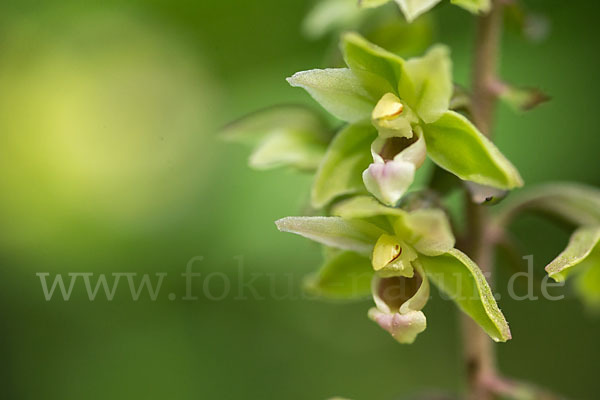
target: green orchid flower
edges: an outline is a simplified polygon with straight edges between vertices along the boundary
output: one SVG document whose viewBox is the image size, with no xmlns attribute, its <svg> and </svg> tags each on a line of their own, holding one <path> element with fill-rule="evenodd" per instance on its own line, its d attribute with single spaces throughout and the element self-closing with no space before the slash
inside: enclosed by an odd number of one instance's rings
<svg viewBox="0 0 600 400">
<path fill-rule="evenodd" d="M 510 331 L 504 317 L 498 307 L 487 283 L 480 270 L 465 254 L 454 248 L 455 240 L 444 212 L 438 209 L 419 209 L 411 211 L 385 206 L 368 196 L 359 196 L 344 201 L 333 207 L 332 217 L 289 217 L 278 220 L 276 224 L 280 231 L 295 233 L 337 250 L 328 252 L 325 263 L 319 272 L 308 279 L 309 286 L 313 292 L 329 297 L 340 298 L 362 297 L 370 290 L 376 306 L 368 312 L 370 318 L 387 331 L 400 343 L 412 343 L 418 334 L 426 329 L 426 319 L 423 310 L 429 298 L 430 281 L 450 297 L 461 309 L 475 320 L 496 341 L 510 340 Z"/>
<path fill-rule="evenodd" d="M 407 21 L 411 22 L 419 16 L 433 8 L 436 5 L 442 1 L 440 0 L 394 0 L 399 6 Z M 489 11 L 491 7 L 491 0 L 451 0 L 452 3 L 465 9 L 473 13 L 484 13 Z M 393 0 L 359 0 L 359 5 L 366 8 L 378 7 L 384 4 L 388 3 Z"/>
<path fill-rule="evenodd" d="M 500 226 L 506 226 L 519 215 L 525 212 L 533 212 L 556 219 L 562 222 L 562 226 L 566 225 L 575 228 L 564 251 L 548 264 L 545 269 L 549 276 L 557 282 L 562 282 L 573 277 L 575 291 L 590 308 L 600 309 L 600 189 L 577 183 L 559 183 L 539 185 L 522 194 L 506 206 L 498 216 L 498 222 Z"/>
<path fill-rule="evenodd" d="M 336 117 L 351 124 L 348 128 L 339 132 L 330 145 L 319 167 L 312 193 L 312 204 L 317 208 L 322 207 L 340 195 L 358 193 L 365 188 L 385 205 L 396 205 L 413 181 L 416 171 L 428 155 L 433 162 L 462 179 L 498 189 L 509 190 L 522 185 L 522 180 L 517 170 L 485 136 L 465 117 L 449 109 L 453 88 L 449 50 L 444 46 L 436 45 L 422 57 L 405 60 L 369 42 L 354 32 L 342 36 L 341 48 L 348 68 L 313 70 L 298 72 L 288 79 L 290 85 L 303 88 L 328 111 Z M 360 177 L 348 174 L 362 168 L 362 184 Z M 346 161 L 346 168 L 342 170 L 338 162 L 342 159 Z M 368 150 L 364 147 L 370 142 Z"/>
</svg>

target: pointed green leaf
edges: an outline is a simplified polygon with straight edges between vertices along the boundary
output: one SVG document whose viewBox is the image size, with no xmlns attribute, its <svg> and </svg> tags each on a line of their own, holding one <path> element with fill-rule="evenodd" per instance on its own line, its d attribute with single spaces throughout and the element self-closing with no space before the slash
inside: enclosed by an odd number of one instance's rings
<svg viewBox="0 0 600 400">
<path fill-rule="evenodd" d="M 431 124 L 422 125 L 427 147 L 428 155 L 436 164 L 458 176 L 459 178 L 477 183 L 502 189 L 511 189 L 522 186 L 523 182 L 517 170 L 491 142 L 465 117 L 453 111 L 447 111 L 440 119 Z"/>
<path fill-rule="evenodd" d="M 479 324 L 492 339 L 498 342 L 505 342 L 511 338 L 509 327 L 502 313 L 498 307 L 490 288 L 486 280 L 478 266 L 464 254 L 456 248 L 443 255 L 434 257 L 422 256 L 419 259 L 432 282 L 442 291 L 448 295 L 459 307 L 463 311 Z"/>
<path fill-rule="evenodd" d="M 412 22 L 420 15 L 428 11 L 442 0 L 394 0 L 396 1 L 408 22 Z"/>
<path fill-rule="evenodd" d="M 414 90 L 406 71 L 404 60 L 398 56 L 382 48 L 371 43 L 356 33 L 347 33 L 342 38 L 342 50 L 346 63 L 355 74 L 361 81 L 364 88 L 370 93 L 372 97 L 378 100 L 385 94 L 389 92 L 397 94 L 411 106 L 410 100 L 414 99 Z"/>
<path fill-rule="evenodd" d="M 421 209 L 408 212 L 398 208 L 388 207 L 367 196 L 359 196 L 342 202 L 333 207 L 332 214 L 347 218 L 368 218 L 383 215 L 395 217 L 392 220 L 394 229 L 398 237 L 412 245 L 419 252 L 431 256 L 445 253 L 454 247 L 455 239 L 445 213 L 438 209 Z"/>
<path fill-rule="evenodd" d="M 362 176 L 363 171 L 368 167 L 372 160 L 370 149 L 370 144 L 377 136 L 377 130 L 368 122 L 348 126 L 339 132 L 330 145 L 316 175 L 311 194 L 311 201 L 314 208 L 321 208 L 337 197 L 343 195 L 365 191 Z"/>
<path fill-rule="evenodd" d="M 505 224 L 524 211 L 536 211 L 551 215 L 574 225 L 600 225 L 600 190 L 591 186 L 575 183 L 552 183 L 543 185 L 539 185 L 521 193 L 509 202 L 507 206 L 502 209 L 501 217 Z"/>
<path fill-rule="evenodd" d="M 422 57 L 409 59 L 406 63 L 406 68 L 413 84 L 416 97 L 413 104 L 409 104 L 417 113 L 424 122 L 431 123 L 437 120 L 448 110 L 453 92 L 452 71 L 452 65 L 448 47 L 441 45 L 436 45 Z"/>
<path fill-rule="evenodd" d="M 319 296 L 336 299 L 352 299 L 368 297 L 371 291 L 371 283 L 374 273 L 369 258 L 354 252 L 346 251 L 342 251 L 335 254 L 327 259 L 319 271 L 308 276 L 305 281 L 305 289 L 311 293 Z"/>
<path fill-rule="evenodd" d="M 303 88 L 330 113 L 341 120 L 349 122 L 355 122 L 364 119 L 369 118 L 372 110 L 378 99 L 375 98 L 363 88 L 361 81 L 356 77 L 350 69 L 342 68 L 337 69 L 317 69 L 299 72 L 287 79 L 291 86 Z"/>
<path fill-rule="evenodd" d="M 370 254 L 377 239 L 384 231 L 372 224 L 365 221 L 357 220 L 348 220 L 337 217 L 286 217 L 275 222 L 278 229 L 283 232 L 291 232 L 305 237 L 325 245 L 345 250 L 349 250 L 365 254 Z"/>
<path fill-rule="evenodd" d="M 578 229 L 571 237 L 569 243 L 564 251 L 545 268 L 549 276 L 558 282 L 564 281 L 568 275 L 572 272 L 572 268 L 586 260 L 595 251 L 600 240 L 600 226 L 592 226 Z"/>
<path fill-rule="evenodd" d="M 491 8 L 491 0 L 451 0 L 452 3 L 465 9 L 475 14 L 480 13 L 484 13 L 488 12 Z"/>
</svg>

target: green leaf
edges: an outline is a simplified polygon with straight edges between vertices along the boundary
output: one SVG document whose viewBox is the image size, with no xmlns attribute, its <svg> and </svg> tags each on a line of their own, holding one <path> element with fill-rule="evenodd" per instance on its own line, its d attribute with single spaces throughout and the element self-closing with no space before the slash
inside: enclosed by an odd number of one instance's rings
<svg viewBox="0 0 600 400">
<path fill-rule="evenodd" d="M 349 122 L 354 122 L 369 118 L 372 110 L 378 99 L 374 97 L 364 89 L 360 80 L 355 76 L 351 70 L 344 68 L 337 69 L 317 69 L 299 72 L 287 79 L 291 86 L 303 88 L 330 113 L 341 120 Z"/>
<path fill-rule="evenodd" d="M 577 183 L 564 183 L 550 183 L 533 187 L 522 192 L 508 203 L 499 216 L 506 224 L 523 212 L 530 211 L 536 211 L 551 215 L 574 225 L 600 225 L 600 192 L 597 188 Z"/>
<path fill-rule="evenodd" d="M 451 0 L 452 3 L 465 9 L 475 14 L 478 13 L 484 13 L 488 12 L 491 8 L 491 0 Z"/>
<path fill-rule="evenodd" d="M 349 250 L 364 254 L 370 254 L 375 243 L 381 234 L 385 233 L 383 230 L 372 224 L 365 221 L 357 220 L 348 220 L 337 217 L 287 217 L 274 222 L 280 231 L 294 233 L 328 246 L 338 248 L 344 250 Z"/>
<path fill-rule="evenodd" d="M 463 311 L 479 324 L 492 339 L 498 342 L 505 342 L 511 338 L 510 330 L 506 321 L 496 302 L 489 286 L 479 267 L 463 253 L 456 249 L 453 249 L 444 255 L 432 257 L 422 256 L 419 259 L 432 282 L 442 291 L 448 295 L 459 307 Z"/>
<path fill-rule="evenodd" d="M 453 92 L 452 73 L 452 63 L 449 54 L 448 46 L 436 45 L 422 57 L 409 59 L 406 63 L 406 69 L 414 86 L 414 90 L 416 97 L 413 104 L 409 104 L 417 113 L 424 122 L 431 123 L 438 119 L 448 110 Z"/>
<path fill-rule="evenodd" d="M 507 190 L 522 186 L 523 182 L 517 170 L 502 154 L 468 119 L 453 111 L 447 111 L 440 119 L 431 124 L 422 125 L 427 147 L 428 155 L 436 164 L 458 176 L 459 178 L 481 184 Z"/>
<path fill-rule="evenodd" d="M 305 289 L 311 293 L 320 296 L 335 299 L 348 299 L 363 298 L 370 295 L 371 287 L 371 283 L 374 273 L 369 258 L 354 252 L 348 251 L 343 251 L 333 255 L 326 260 L 318 272 L 308 276 L 305 281 Z"/>
<path fill-rule="evenodd" d="M 408 22 L 412 22 L 420 15 L 428 11 L 442 0 L 394 0 L 396 1 Z"/>
<path fill-rule="evenodd" d="M 454 247 L 455 239 L 448 220 L 444 212 L 439 209 L 420 209 L 408 212 L 399 208 L 388 207 L 367 196 L 359 196 L 341 202 L 332 208 L 332 214 L 345 218 L 369 218 L 382 215 L 394 217 L 391 219 L 395 233 L 398 237 L 415 247 L 417 251 L 423 254 L 433 256 L 445 253 Z"/>
<path fill-rule="evenodd" d="M 391 92 L 397 94 L 410 105 L 410 100 L 414 99 L 414 91 L 412 83 L 406 72 L 405 61 L 398 56 L 382 48 L 371 43 L 356 33 L 348 33 L 342 36 L 342 50 L 346 63 L 355 74 L 361 81 L 363 86 L 371 95 L 376 101 L 386 93 Z"/>
<path fill-rule="evenodd" d="M 572 268 L 586 260 L 595 251 L 600 240 L 600 226 L 589 226 L 578 229 L 571 237 L 569 243 L 564 251 L 545 268 L 549 276 L 558 282 L 564 281 L 568 275 L 572 272 Z"/>
<path fill-rule="evenodd" d="M 368 122 L 348 126 L 339 132 L 331 143 L 317 172 L 312 189 L 311 200 L 313 207 L 321 208 L 337 197 L 343 195 L 365 191 L 362 176 L 363 171 L 370 165 L 372 158 L 370 151 L 370 144 L 377 136 L 377 130 Z"/>
</svg>

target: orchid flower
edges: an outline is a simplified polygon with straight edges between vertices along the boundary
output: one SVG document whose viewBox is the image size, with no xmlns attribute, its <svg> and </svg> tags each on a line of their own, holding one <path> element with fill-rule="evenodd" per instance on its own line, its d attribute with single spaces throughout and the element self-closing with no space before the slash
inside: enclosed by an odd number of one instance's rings
<svg viewBox="0 0 600 400">
<path fill-rule="evenodd" d="M 312 205 L 317 208 L 325 206 L 338 196 L 362 192 L 365 188 L 385 205 L 396 205 L 412 183 L 417 169 L 422 165 L 427 155 L 433 162 L 464 180 L 503 190 L 509 190 L 522 185 L 522 180 L 517 170 L 501 153 L 466 117 L 448 109 L 453 90 L 449 52 L 445 46 L 435 45 L 423 57 L 406 60 L 369 42 L 355 33 L 346 33 L 342 39 L 342 50 L 348 68 L 320 69 L 299 72 L 287 79 L 291 85 L 303 88 L 328 111 L 336 117 L 351 124 L 339 132 L 330 144 L 319 166 L 312 193 Z"/>
<path fill-rule="evenodd" d="M 312 291 L 329 297 L 344 298 L 360 296 L 370 290 L 376 305 L 367 314 L 400 343 L 412 343 L 418 334 L 426 329 L 426 319 L 423 310 L 429 298 L 430 281 L 455 302 L 461 310 L 473 318 L 495 341 L 505 341 L 511 338 L 509 328 L 480 269 L 465 254 L 454 248 L 455 240 L 444 212 L 439 209 L 418 209 L 410 211 L 384 206 L 371 197 L 359 196 L 344 201 L 333 207 L 333 217 L 289 217 L 278 220 L 276 224 L 279 230 L 298 234 L 337 250 L 329 251 L 324 265 L 319 272 L 308 279 L 308 286 Z"/>
</svg>

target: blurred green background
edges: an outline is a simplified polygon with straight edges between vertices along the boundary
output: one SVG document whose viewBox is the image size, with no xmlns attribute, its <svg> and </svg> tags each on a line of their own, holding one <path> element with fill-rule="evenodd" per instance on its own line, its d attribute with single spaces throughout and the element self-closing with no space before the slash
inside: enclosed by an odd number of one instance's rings
<svg viewBox="0 0 600 400">
<path fill-rule="evenodd" d="M 287 85 L 284 78 L 299 70 L 322 66 L 331 39 L 308 41 L 300 32 L 301 21 L 313 2 L 276 0 L 212 2 L 165 0 L 83 2 L 25 0 L 0 4 L 0 254 L 1 360 L 0 397 L 10 399 L 323 399 L 337 395 L 355 399 L 397 399 L 429 388 L 458 394 L 463 388 L 456 307 L 436 297 L 427 305 L 428 329 L 412 346 L 398 345 L 365 316 L 370 302 L 339 304 L 301 298 L 301 278 L 319 264 L 320 249 L 307 241 L 277 232 L 272 221 L 303 212 L 312 178 L 289 171 L 255 172 L 246 168 L 247 149 L 218 141 L 216 133 L 224 123 L 265 106 L 292 101 L 314 105 L 306 94 Z M 529 8 L 549 15 L 553 27 L 547 40 L 535 45 L 508 31 L 503 42 L 502 72 L 508 81 L 541 87 L 554 99 L 533 112 L 518 116 L 503 105 L 498 112 L 497 144 L 521 171 L 528 184 L 552 180 L 574 180 L 600 186 L 599 162 L 600 134 L 596 121 L 600 107 L 600 60 L 596 48 L 598 6 L 588 1 L 530 0 Z M 498 346 L 500 368 L 508 375 L 540 384 L 573 398 L 597 398 L 600 361 L 600 320 L 570 296 L 564 301 L 512 301 L 507 296 L 499 303 L 511 325 L 514 340 Z M 145 293 L 134 302 L 123 280 L 111 302 L 102 297 L 90 302 L 82 284 L 75 285 L 71 299 L 45 301 L 37 272 L 149 273 L 168 272 L 156 302 Z M 435 9 L 436 40 L 452 45 L 457 81 L 467 84 L 474 29 L 472 16 L 445 3 Z M 532 216 L 513 228 L 524 249 L 534 255 L 537 273 L 564 245 L 569 233 Z M 203 276 L 193 279 L 194 302 L 181 300 L 186 288 L 181 274 L 192 256 L 204 256 L 193 268 Z M 253 284 L 254 292 L 237 293 L 239 279 Z M 509 272 L 501 268 L 499 288 Z M 224 277 L 232 281 L 228 294 Z"/>
</svg>

